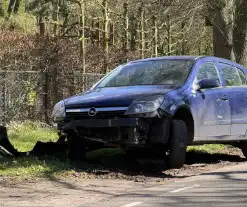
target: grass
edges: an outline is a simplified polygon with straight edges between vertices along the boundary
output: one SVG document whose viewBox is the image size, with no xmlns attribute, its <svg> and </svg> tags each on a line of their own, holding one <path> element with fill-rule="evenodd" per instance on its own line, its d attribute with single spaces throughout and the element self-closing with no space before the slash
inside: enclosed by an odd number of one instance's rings
<svg viewBox="0 0 247 207">
<path fill-rule="evenodd" d="M 42 124 L 29 122 L 25 122 L 24 124 L 11 124 L 8 132 L 9 138 L 12 144 L 20 151 L 28 151 L 32 150 L 37 141 L 56 141 L 58 138 L 58 136 L 55 129 L 46 127 L 43 127 Z"/>
<path fill-rule="evenodd" d="M 0 176 L 5 176 L 17 178 L 39 177 L 62 176 L 69 176 L 76 171 L 66 160 L 60 160 L 56 158 L 50 157 L 41 160 L 33 157 L 19 158 L 8 158 L 0 157 Z M 26 122 L 19 124 L 13 123 L 8 126 L 9 131 L 8 132 L 10 140 L 15 147 L 20 151 L 30 151 L 34 146 L 37 141 L 56 141 L 58 137 L 56 132 L 54 128 L 45 127 L 39 123 Z M 90 160 L 94 160 L 98 158 L 107 157 L 112 157 L 116 155 L 123 154 L 123 151 L 116 149 L 105 149 L 101 150 L 98 150 L 94 152 L 88 153 L 88 157 Z M 194 146 L 188 147 L 188 151 L 201 151 L 206 152 L 212 154 L 217 153 L 221 153 L 225 149 L 226 145 L 203 145 L 201 146 Z"/>
<path fill-rule="evenodd" d="M 219 144 L 207 144 L 207 145 L 191 146 L 188 147 L 187 151 L 190 152 L 192 151 L 197 152 L 197 151 L 204 152 L 211 154 L 216 154 L 221 153 L 226 149 L 227 145 Z"/>
<path fill-rule="evenodd" d="M 31 157 L 23 158 L 5 158 L 1 157 L 0 160 L 0 176 L 20 177 L 25 178 L 23 177 L 38 176 L 45 176 L 51 174 L 61 173 L 65 171 L 71 170 L 69 165 L 67 162 L 63 162 L 55 158 L 48 158 L 44 160 L 40 160 L 36 158 Z M 11 143 L 20 151 L 30 151 L 34 146 L 37 141 L 56 141 L 58 137 L 55 130 L 47 127 L 43 127 L 38 123 L 27 122 L 23 124 L 10 124 L 8 133 Z"/>
</svg>

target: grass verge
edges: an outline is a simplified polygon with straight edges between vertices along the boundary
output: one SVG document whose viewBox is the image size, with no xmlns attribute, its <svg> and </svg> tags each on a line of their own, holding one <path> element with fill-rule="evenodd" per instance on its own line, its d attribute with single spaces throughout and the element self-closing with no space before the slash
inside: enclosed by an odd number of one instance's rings
<svg viewBox="0 0 247 207">
<path fill-rule="evenodd" d="M 45 176 L 51 174 L 61 173 L 64 171 L 70 170 L 70 166 L 67 162 L 63 162 L 55 158 L 50 157 L 46 159 L 42 160 L 33 157 L 19 158 L 8 158 L 2 157 L 0 160 L 0 176 L 20 177 L 22 178 L 34 176 Z M 8 134 L 11 142 L 15 148 L 22 152 L 29 151 L 33 148 L 37 141 L 56 141 L 58 137 L 56 132 L 54 129 L 42 126 L 42 124 L 38 123 L 27 122 L 20 124 L 16 123 L 12 123 L 8 128 Z"/>
<path fill-rule="evenodd" d="M 3 176 L 19 178 L 38 177 L 65 176 L 69 176 L 75 173 L 77 170 L 72 167 L 66 160 L 60 160 L 56 158 L 51 157 L 47 157 L 41 160 L 33 157 L 19 158 L 8 158 L 0 157 L 0 176 Z M 8 127 L 9 131 L 8 132 L 10 140 L 16 148 L 20 151 L 28 151 L 32 149 L 37 141 L 56 141 L 58 137 L 56 131 L 52 128 L 50 128 L 39 123 L 25 122 L 26 123 L 19 124 L 13 123 Z M 88 158 L 92 160 L 97 160 L 97 158 L 113 157 L 117 155 L 122 155 L 123 151 L 116 149 L 102 149 L 94 152 L 88 153 Z M 200 146 L 194 146 L 188 147 L 188 151 L 201 151 L 212 154 L 218 153 L 222 153 L 227 146 L 223 145 L 204 145 Z M 84 167 L 84 172 L 87 171 Z"/>
</svg>

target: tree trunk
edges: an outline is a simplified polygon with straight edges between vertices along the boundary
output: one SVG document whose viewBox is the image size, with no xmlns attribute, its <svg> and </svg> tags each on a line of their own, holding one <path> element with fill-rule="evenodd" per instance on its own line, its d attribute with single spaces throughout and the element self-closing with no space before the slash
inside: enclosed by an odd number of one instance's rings
<svg viewBox="0 0 247 207">
<path fill-rule="evenodd" d="M 104 55 L 104 73 L 107 73 L 108 71 L 109 54 L 109 40 L 108 27 L 109 23 L 108 4 L 108 0 L 103 0 L 103 7 L 104 23 L 103 39 Z"/>
<path fill-rule="evenodd" d="M 247 66 L 247 60 L 246 56 L 247 50 L 247 17 L 246 13 L 247 9 L 247 1 L 245 0 L 235 0 L 235 16 L 234 20 L 233 37 L 233 46 L 235 54 L 236 60 L 237 63 Z"/>
<path fill-rule="evenodd" d="M 214 56 L 223 58 L 228 59 L 235 60 L 233 49 L 233 14 L 232 10 L 234 5 L 234 0 L 211 0 L 209 1 L 208 2 L 209 14 L 212 18 L 213 32 L 213 46 Z"/>
<path fill-rule="evenodd" d="M 15 0 L 14 13 L 18 13 L 21 1 L 22 0 Z"/>
<path fill-rule="evenodd" d="M 80 16 L 79 21 L 80 27 L 79 31 L 80 43 L 80 56 L 82 60 L 82 65 L 83 81 L 83 92 L 85 89 L 85 80 L 86 64 L 85 59 L 86 53 L 86 49 L 85 42 L 86 44 L 85 37 L 85 5 L 84 0 L 81 0 L 80 5 L 79 3 L 80 11 Z"/>
<path fill-rule="evenodd" d="M 133 15 L 132 15 L 130 20 L 131 26 L 130 30 L 132 31 L 130 31 L 131 35 L 130 42 L 130 47 L 131 51 L 135 51 L 136 50 L 136 46 L 137 32 L 137 21 L 135 16 Z"/>
<path fill-rule="evenodd" d="M 11 0 L 9 1 L 8 10 L 8 11 L 9 16 L 12 12 L 15 2 L 15 0 Z"/>
<path fill-rule="evenodd" d="M 4 17 L 4 9 L 3 0 L 0 0 L 0 17 Z"/>
<path fill-rule="evenodd" d="M 139 8 L 139 23 L 140 27 L 139 31 L 140 35 L 139 43 L 140 47 L 139 45 L 140 50 L 139 48 L 140 52 L 140 58 L 142 58 L 143 60 L 144 56 L 145 45 L 145 41 L 144 34 L 145 36 L 144 29 L 144 7 L 142 3 L 141 6 Z"/>
</svg>

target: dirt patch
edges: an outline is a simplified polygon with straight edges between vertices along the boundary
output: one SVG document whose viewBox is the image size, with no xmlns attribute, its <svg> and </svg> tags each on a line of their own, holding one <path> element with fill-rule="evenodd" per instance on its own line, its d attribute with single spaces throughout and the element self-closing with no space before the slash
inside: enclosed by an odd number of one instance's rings
<svg viewBox="0 0 247 207">
<path fill-rule="evenodd" d="M 235 165 L 245 161 L 240 150 L 233 148 L 228 148 L 220 154 L 209 154 L 202 152 L 188 152 L 186 163 L 182 169 L 166 169 L 163 163 L 158 160 L 154 161 L 146 160 L 136 160 L 123 154 L 104 158 L 91 160 L 89 163 L 73 164 L 74 172 L 67 175 L 65 174 L 59 177 L 50 174 L 43 178 L 31 178 L 20 181 L 4 177 L 0 177 L 0 206 L 73 206 L 86 205 L 90 203 L 97 202 L 116 196 L 137 191 L 143 188 L 166 183 L 186 177 L 199 174 L 217 169 L 221 167 Z"/>
</svg>

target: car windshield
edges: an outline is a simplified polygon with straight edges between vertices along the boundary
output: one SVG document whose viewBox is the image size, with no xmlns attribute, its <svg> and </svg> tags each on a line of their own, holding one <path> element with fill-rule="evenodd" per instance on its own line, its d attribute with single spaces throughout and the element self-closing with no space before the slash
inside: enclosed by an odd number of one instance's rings
<svg viewBox="0 0 247 207">
<path fill-rule="evenodd" d="M 139 62 L 123 65 L 118 67 L 101 81 L 96 87 L 98 88 L 111 87 L 129 86 L 144 85 L 181 85 L 185 82 L 192 67 L 194 61 L 190 60 L 161 60 L 157 61 L 147 61 Z"/>
</svg>

